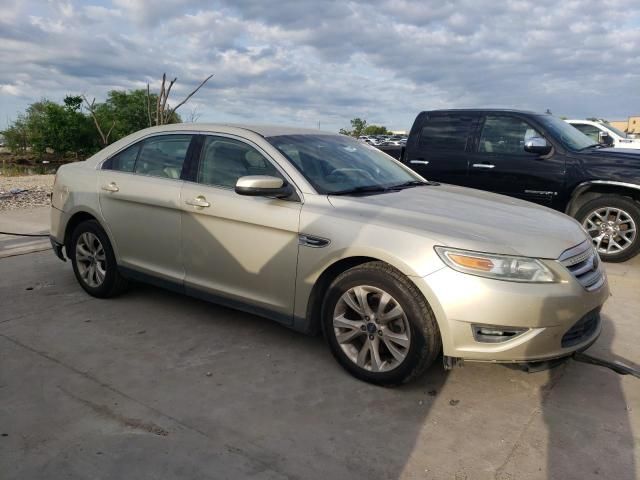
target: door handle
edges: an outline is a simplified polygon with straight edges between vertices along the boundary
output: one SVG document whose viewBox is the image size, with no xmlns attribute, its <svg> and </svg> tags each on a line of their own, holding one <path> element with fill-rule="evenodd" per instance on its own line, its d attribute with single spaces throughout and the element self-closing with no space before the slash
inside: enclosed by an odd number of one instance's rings
<svg viewBox="0 0 640 480">
<path fill-rule="evenodd" d="M 202 208 L 211 206 L 210 205 L 210 204 L 206 199 L 204 196 L 198 196 L 190 200 L 186 200 L 185 203 L 192 206 Z"/>
<path fill-rule="evenodd" d="M 110 192 L 117 192 L 119 191 L 119 187 L 117 186 L 115 182 L 110 182 L 110 183 L 101 187 L 103 189 L 102 190 Z"/>
<path fill-rule="evenodd" d="M 495 166 L 494 164 L 484 163 L 476 163 L 472 165 L 475 168 L 480 168 L 491 169 L 495 168 Z"/>
<path fill-rule="evenodd" d="M 409 160 L 409 163 L 413 164 L 417 164 L 428 165 L 429 163 L 429 161 L 423 160 L 413 159 L 415 160 Z"/>
</svg>

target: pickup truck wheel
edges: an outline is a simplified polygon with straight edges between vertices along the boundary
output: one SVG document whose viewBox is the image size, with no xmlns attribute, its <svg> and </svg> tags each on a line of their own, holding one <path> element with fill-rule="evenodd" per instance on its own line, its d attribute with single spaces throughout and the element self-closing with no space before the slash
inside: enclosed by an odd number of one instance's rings
<svg viewBox="0 0 640 480">
<path fill-rule="evenodd" d="M 357 378 L 375 384 L 389 386 L 408 382 L 423 373 L 433 362 L 441 350 L 440 334 L 432 311 L 417 287 L 403 274 L 383 262 L 371 262 L 353 268 L 339 275 L 331 284 L 326 295 L 322 311 L 323 331 L 335 358 L 346 370 Z"/>
<path fill-rule="evenodd" d="M 631 199 L 615 195 L 604 195 L 584 204 L 577 213 L 576 217 L 591 236 L 594 244 L 602 260 L 608 262 L 623 262 L 635 256 L 640 250 L 640 236 L 638 230 L 640 226 L 640 204 Z"/>
<path fill-rule="evenodd" d="M 115 296 L 123 292 L 127 286 L 127 280 L 119 273 L 113 249 L 106 234 L 96 220 L 89 220 L 79 224 L 72 233 L 68 250 L 69 255 L 77 281 L 86 292 L 95 297 L 104 298 Z"/>
</svg>

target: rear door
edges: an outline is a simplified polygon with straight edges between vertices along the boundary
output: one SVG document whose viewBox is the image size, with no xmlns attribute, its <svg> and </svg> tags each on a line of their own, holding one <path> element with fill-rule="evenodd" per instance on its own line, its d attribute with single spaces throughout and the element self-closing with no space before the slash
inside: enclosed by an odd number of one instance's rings
<svg viewBox="0 0 640 480">
<path fill-rule="evenodd" d="M 554 151 L 546 157 L 524 151 L 524 144 L 529 138 L 538 137 L 545 138 L 540 129 L 523 117 L 500 113 L 486 115 L 482 122 L 476 151 L 470 155 L 469 186 L 515 197 L 548 206 L 556 206 L 564 190 L 565 170 L 565 158 Z"/>
<path fill-rule="evenodd" d="M 150 137 L 135 144 L 107 160 L 99 173 L 99 196 L 101 212 L 113 237 L 121 266 L 178 283 L 182 283 L 184 276 L 180 244 L 180 194 L 182 186 L 181 172 L 193 136 L 188 134 L 169 134 Z"/>
<path fill-rule="evenodd" d="M 479 114 L 473 113 L 431 112 L 424 115 L 421 123 L 414 128 L 406 148 L 405 163 L 421 175 L 430 180 L 460 185 L 468 185 L 468 154 L 471 150 L 473 135 L 478 123 Z"/>
</svg>

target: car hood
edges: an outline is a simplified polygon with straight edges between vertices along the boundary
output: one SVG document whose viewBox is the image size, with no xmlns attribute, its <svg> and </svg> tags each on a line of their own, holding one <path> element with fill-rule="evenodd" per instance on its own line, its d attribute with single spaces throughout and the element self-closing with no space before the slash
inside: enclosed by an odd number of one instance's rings
<svg viewBox="0 0 640 480">
<path fill-rule="evenodd" d="M 640 165 L 640 152 L 638 149 L 617 147 L 607 147 L 603 148 L 597 148 L 591 149 L 587 151 L 588 155 L 599 158 L 622 159 L 629 160 L 629 159 L 638 161 Z"/>
<path fill-rule="evenodd" d="M 386 226 L 393 232 L 404 231 L 419 233 L 435 244 L 464 249 L 494 253 L 553 259 L 557 258 L 567 249 L 585 241 L 587 237 L 581 226 L 572 218 L 550 209 L 509 197 L 452 185 L 432 185 L 404 189 L 396 192 L 363 196 L 329 196 L 330 202 L 340 213 L 359 220 Z"/>
</svg>

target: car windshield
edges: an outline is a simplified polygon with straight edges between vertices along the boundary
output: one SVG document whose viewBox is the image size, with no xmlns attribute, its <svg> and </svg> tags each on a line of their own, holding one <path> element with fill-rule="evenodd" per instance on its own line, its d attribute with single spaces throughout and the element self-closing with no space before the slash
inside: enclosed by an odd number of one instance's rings
<svg viewBox="0 0 640 480">
<path fill-rule="evenodd" d="M 323 135 L 303 134 L 268 137 L 267 140 L 284 155 L 321 194 L 333 194 L 353 192 L 367 192 L 382 191 L 395 186 L 420 184 L 425 182 L 418 176 L 400 165 L 394 160 L 374 147 L 344 135 Z"/>
<path fill-rule="evenodd" d="M 551 115 L 540 115 L 538 118 L 541 123 L 566 147 L 575 151 L 582 150 L 589 147 L 599 145 L 595 142 L 576 128 L 568 123 Z"/>
</svg>

